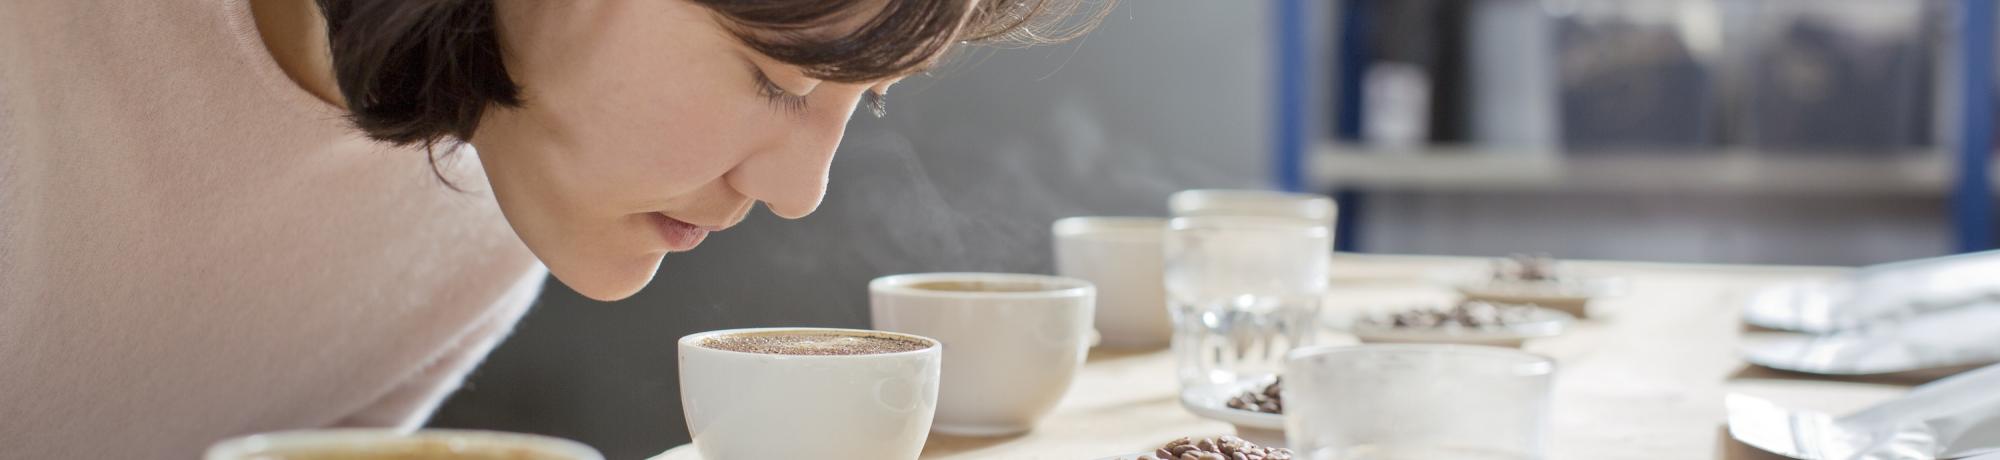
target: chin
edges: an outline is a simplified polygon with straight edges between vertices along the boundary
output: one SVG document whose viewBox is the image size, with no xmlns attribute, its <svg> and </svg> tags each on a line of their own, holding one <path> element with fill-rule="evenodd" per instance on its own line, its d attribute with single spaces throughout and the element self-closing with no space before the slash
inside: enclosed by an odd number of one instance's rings
<svg viewBox="0 0 2000 460">
<path fill-rule="evenodd" d="M 551 263 L 549 267 L 551 274 L 575 292 L 594 300 L 607 302 L 625 299 L 638 292 L 648 285 L 655 275 L 664 254 L 652 254 L 621 263 L 595 264 L 587 267 L 560 267 Z"/>
</svg>

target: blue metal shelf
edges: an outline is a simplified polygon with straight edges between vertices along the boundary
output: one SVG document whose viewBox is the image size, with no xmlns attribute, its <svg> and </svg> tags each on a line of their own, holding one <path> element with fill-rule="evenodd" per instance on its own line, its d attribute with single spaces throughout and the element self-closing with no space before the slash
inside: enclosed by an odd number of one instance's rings
<svg viewBox="0 0 2000 460">
<path fill-rule="evenodd" d="M 1275 184 L 1281 190 L 1295 192 L 1304 190 L 1306 182 L 1305 159 L 1313 137 L 1306 129 L 1310 106 L 1309 72 L 1308 0 L 1277 0 L 1273 10 L 1276 35 L 1275 42 L 1276 84 L 1273 105 L 1276 110 L 1274 121 L 1276 129 L 1273 140 Z"/>
<path fill-rule="evenodd" d="M 1994 131 L 1994 104 L 1992 88 L 1994 84 L 1994 27 L 1995 13 L 1993 0 L 1963 0 L 1960 13 L 1961 91 L 1960 135 L 1955 187 L 1952 204 L 1958 252 L 1969 252 L 1993 249 L 1995 233 L 1993 218 L 1994 206 L 1989 173 Z"/>
<path fill-rule="evenodd" d="M 1996 249 L 1995 204 L 1989 172 L 1993 153 L 1994 117 L 1994 0 L 1960 0 L 1961 111 L 1951 209 L 1956 252 Z M 1318 134 L 1308 129 L 1312 117 L 1312 91 L 1311 19 L 1316 13 L 1310 0 L 1276 0 L 1274 7 L 1276 81 L 1274 99 L 1274 185 L 1285 191 L 1305 191 L 1308 186 L 1306 160 Z M 1363 109 L 1360 95 L 1361 63 L 1365 62 L 1366 0 L 1340 0 L 1330 3 L 1339 9 L 1336 100 L 1333 135 L 1344 142 L 1360 139 Z M 1360 248 L 1359 224 L 1365 194 L 1357 189 L 1332 190 L 1339 205 L 1335 246 L 1345 252 Z"/>
</svg>

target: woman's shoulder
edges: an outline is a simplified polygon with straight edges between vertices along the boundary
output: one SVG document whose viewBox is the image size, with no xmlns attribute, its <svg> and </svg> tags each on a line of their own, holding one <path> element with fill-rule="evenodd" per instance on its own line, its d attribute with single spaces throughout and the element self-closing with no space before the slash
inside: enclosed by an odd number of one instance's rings
<svg viewBox="0 0 2000 460">
<path fill-rule="evenodd" d="M 259 39 L 246 0 L 167 0 L 139 2 L 104 0 L 77 0 L 52 2 L 12 2 L 0 7 L 0 34 L 12 35 L 0 41 L 0 65 L 11 71 L 0 72 L 0 104 L 7 104 L 8 123 L 45 132 L 62 129 L 91 130 L 91 136 L 154 135 L 163 137 L 213 135 L 222 130 L 244 135 L 297 139 L 307 135 L 324 140 L 340 134 L 339 110 L 309 95 L 285 77 Z"/>
</svg>

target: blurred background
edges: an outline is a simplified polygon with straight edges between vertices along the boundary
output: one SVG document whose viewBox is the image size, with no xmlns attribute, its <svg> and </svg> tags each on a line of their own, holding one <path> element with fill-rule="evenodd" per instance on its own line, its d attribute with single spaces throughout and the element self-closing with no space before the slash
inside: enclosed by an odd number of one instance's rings
<svg viewBox="0 0 2000 460">
<path fill-rule="evenodd" d="M 1568 258 L 1727 263 L 1860 265 L 1991 248 L 1990 118 L 1968 119 L 1968 100 L 1990 113 L 1991 30 L 1961 31 L 1954 0 L 1264 0 L 1125 0 L 1090 36 L 1058 47 L 965 50 L 947 67 L 894 88 L 888 118 L 856 117 L 837 155 L 825 204 L 811 217 L 788 222 L 762 212 L 690 253 L 670 255 L 650 288 L 624 302 L 591 302 L 551 280 L 536 308 L 434 419 L 432 425 L 546 433 L 587 442 L 614 458 L 643 458 L 688 441 L 679 407 L 674 340 L 694 331 L 756 326 L 867 327 L 866 280 L 886 274 L 946 270 L 1050 272 L 1049 223 L 1077 215 L 1164 215 L 1167 194 L 1187 188 L 1276 188 L 1331 193 L 1342 206 L 1336 244 L 1345 251 L 1486 256 L 1541 251 Z"/>
</svg>

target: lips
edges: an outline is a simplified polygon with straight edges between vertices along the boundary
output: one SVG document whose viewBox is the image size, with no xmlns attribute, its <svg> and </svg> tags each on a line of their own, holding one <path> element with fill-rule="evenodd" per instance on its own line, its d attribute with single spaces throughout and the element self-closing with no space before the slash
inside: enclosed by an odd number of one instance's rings
<svg viewBox="0 0 2000 460">
<path fill-rule="evenodd" d="M 700 226 L 669 217 L 660 213 L 650 213 L 649 218 L 655 225 L 663 239 L 669 251 L 685 251 L 690 250 L 699 245 L 709 233 L 720 229 Z"/>
</svg>

